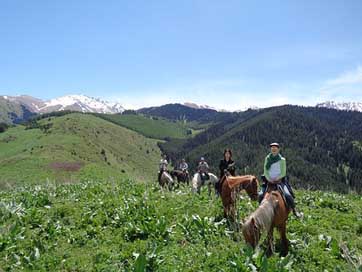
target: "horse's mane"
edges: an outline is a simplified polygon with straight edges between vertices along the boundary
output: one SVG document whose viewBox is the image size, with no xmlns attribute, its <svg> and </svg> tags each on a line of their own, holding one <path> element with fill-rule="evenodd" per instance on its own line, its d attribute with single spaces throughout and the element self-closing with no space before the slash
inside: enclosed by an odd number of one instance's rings
<svg viewBox="0 0 362 272">
<path fill-rule="evenodd" d="M 243 184 L 248 181 L 250 181 L 256 177 L 251 175 L 246 175 L 244 176 L 225 176 L 225 177 L 230 188 L 232 188 L 236 186 L 236 185 Z"/>
<path fill-rule="evenodd" d="M 272 225 L 273 220 L 276 212 L 276 210 L 278 207 L 278 202 L 277 193 L 275 192 L 270 193 L 270 194 L 268 199 L 264 199 L 260 206 L 250 215 L 246 223 L 246 224 L 250 224 L 252 218 L 254 219 L 256 227 L 260 230 L 264 230 L 269 231 L 269 230 Z"/>
</svg>

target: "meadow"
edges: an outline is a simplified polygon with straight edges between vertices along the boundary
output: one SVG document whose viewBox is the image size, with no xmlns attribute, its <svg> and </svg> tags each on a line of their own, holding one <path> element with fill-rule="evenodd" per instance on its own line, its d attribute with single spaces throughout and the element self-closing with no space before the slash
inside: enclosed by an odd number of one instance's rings
<svg viewBox="0 0 362 272">
<path fill-rule="evenodd" d="M 304 219 L 298 220 L 291 216 L 288 225 L 288 237 L 290 241 L 290 253 L 286 258 L 279 258 L 277 245 L 275 255 L 268 259 L 264 255 L 263 246 L 254 252 L 245 244 L 241 235 L 227 220 L 223 219 L 221 200 L 215 197 L 209 198 L 205 188 L 200 195 L 192 195 L 189 188 L 182 186 L 174 191 L 163 191 L 153 182 L 138 182 L 132 179 L 120 178 L 101 182 L 88 180 L 75 184 L 58 184 L 50 182 L 40 185 L 26 185 L 0 192 L 0 266 L 3 271 L 195 271 L 362 271 L 361 261 L 362 247 L 362 199 L 360 195 L 341 195 L 334 193 L 315 191 L 297 191 L 297 205 L 304 214 Z M 241 221 L 258 206 L 242 193 L 238 205 L 238 217 Z"/>
</svg>

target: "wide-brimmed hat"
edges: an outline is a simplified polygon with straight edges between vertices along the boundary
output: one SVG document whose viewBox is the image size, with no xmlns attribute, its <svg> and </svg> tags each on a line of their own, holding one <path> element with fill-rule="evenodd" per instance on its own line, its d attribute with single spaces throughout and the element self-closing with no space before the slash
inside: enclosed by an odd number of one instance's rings
<svg viewBox="0 0 362 272">
<path fill-rule="evenodd" d="M 279 143 L 273 142 L 275 143 L 272 143 L 269 145 L 270 147 L 275 146 L 279 148 L 280 147 Z"/>
<path fill-rule="evenodd" d="M 201 157 L 200 160 L 203 161 L 206 159 L 203 157 Z"/>
</svg>

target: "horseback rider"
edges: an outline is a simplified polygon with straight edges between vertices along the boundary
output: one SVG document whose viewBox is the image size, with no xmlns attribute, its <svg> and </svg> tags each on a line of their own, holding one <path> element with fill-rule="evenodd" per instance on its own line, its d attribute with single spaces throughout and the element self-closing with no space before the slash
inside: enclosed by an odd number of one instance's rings
<svg viewBox="0 0 362 272">
<path fill-rule="evenodd" d="M 160 181 L 162 174 L 165 170 L 166 172 L 168 167 L 167 155 L 165 154 L 163 155 L 161 155 L 161 159 L 159 164 L 158 181 Z"/>
<path fill-rule="evenodd" d="M 181 161 L 180 165 L 179 163 L 179 170 L 184 171 L 182 172 L 188 173 L 188 164 L 187 164 L 185 159 L 183 158 Z"/>
<path fill-rule="evenodd" d="M 219 174 L 220 180 L 224 174 L 225 170 L 226 170 L 231 174 L 229 175 L 235 176 L 235 163 L 232 159 L 232 153 L 231 149 L 225 149 L 224 151 L 223 158 L 224 159 L 220 160 L 219 167 L 220 172 Z"/>
<path fill-rule="evenodd" d="M 204 157 L 201 157 L 200 161 L 198 165 L 198 171 L 200 175 L 202 180 L 208 180 L 210 178 L 208 173 L 209 171 L 209 166 L 207 162 L 206 162 Z"/>
<path fill-rule="evenodd" d="M 220 160 L 219 167 L 220 172 L 219 175 L 219 181 L 215 184 L 215 188 L 218 193 L 220 193 L 221 189 L 221 185 L 220 182 L 225 173 L 226 170 L 230 175 L 235 176 L 235 163 L 232 159 L 232 153 L 231 149 L 228 149 L 228 148 L 224 150 L 223 159 Z"/>
<path fill-rule="evenodd" d="M 277 143 L 270 143 L 271 152 L 265 157 L 264 168 L 264 175 L 262 175 L 262 179 L 264 183 L 262 184 L 261 189 L 259 193 L 259 204 L 262 201 L 266 192 L 268 183 L 280 183 L 280 187 L 285 197 L 286 203 L 292 210 L 295 216 L 299 217 L 299 215 L 295 209 L 294 193 L 289 183 L 288 178 L 286 174 L 286 160 L 280 153 L 280 145 Z"/>
</svg>

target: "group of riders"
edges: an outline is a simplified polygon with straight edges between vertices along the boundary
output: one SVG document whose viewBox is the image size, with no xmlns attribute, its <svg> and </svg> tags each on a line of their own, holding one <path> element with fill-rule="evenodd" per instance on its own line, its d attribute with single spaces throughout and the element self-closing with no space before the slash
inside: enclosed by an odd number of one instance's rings
<svg viewBox="0 0 362 272">
<path fill-rule="evenodd" d="M 264 169 L 262 177 L 262 183 L 258 198 L 259 198 L 259 203 L 261 203 L 267 190 L 268 184 L 277 184 L 277 188 L 282 194 L 286 203 L 293 212 L 295 216 L 299 217 L 299 214 L 296 212 L 294 199 L 295 197 L 294 193 L 290 185 L 286 169 L 286 160 L 280 153 L 280 145 L 277 143 L 270 143 L 270 153 L 265 157 L 264 164 Z M 219 181 L 215 185 L 215 189 L 218 195 L 221 191 L 221 186 L 220 181 L 226 172 L 228 175 L 235 176 L 236 171 L 235 164 L 232 158 L 232 153 L 231 149 L 225 149 L 223 155 L 223 159 L 220 160 L 219 167 Z M 204 157 L 201 157 L 197 167 L 197 171 L 203 181 L 208 180 L 209 178 L 209 170 L 210 168 Z M 168 165 L 167 156 L 163 155 L 159 165 L 159 174 L 158 176 L 159 182 L 163 172 L 168 171 Z M 189 166 L 183 158 L 177 168 L 188 176 L 189 174 Z"/>
</svg>

